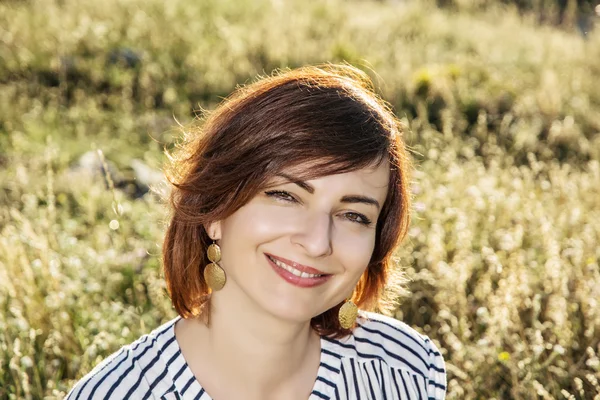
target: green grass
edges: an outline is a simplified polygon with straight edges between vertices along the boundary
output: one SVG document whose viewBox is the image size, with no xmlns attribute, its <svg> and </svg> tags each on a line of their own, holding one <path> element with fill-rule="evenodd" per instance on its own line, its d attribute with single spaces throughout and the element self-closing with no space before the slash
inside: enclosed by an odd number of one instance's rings
<svg viewBox="0 0 600 400">
<path fill-rule="evenodd" d="M 158 197 L 150 194 L 134 200 L 119 188 L 107 188 L 106 177 L 81 175 L 71 168 L 82 154 L 97 149 L 128 178 L 131 160 L 138 159 L 157 169 L 163 164 L 163 148 L 172 146 L 179 133 L 175 120 L 188 125 L 200 109 L 211 109 L 237 86 L 278 68 L 345 60 L 366 70 L 411 131 L 407 135 L 418 170 L 413 179 L 415 207 L 410 235 L 397 252 L 410 280 L 411 294 L 401 300 L 396 316 L 432 337 L 442 348 L 448 367 L 448 398 L 589 399 L 600 397 L 600 204 L 600 31 L 592 32 L 586 41 L 576 33 L 538 25 L 506 9 L 460 12 L 455 9 L 439 10 L 425 2 L 414 3 L 328 0 L 323 2 L 273 1 L 108 0 L 104 2 L 14 0 L 0 3 L 0 398 L 62 398 L 73 383 L 106 356 L 175 315 L 166 294 L 160 270 L 160 245 L 167 214 Z"/>
</svg>

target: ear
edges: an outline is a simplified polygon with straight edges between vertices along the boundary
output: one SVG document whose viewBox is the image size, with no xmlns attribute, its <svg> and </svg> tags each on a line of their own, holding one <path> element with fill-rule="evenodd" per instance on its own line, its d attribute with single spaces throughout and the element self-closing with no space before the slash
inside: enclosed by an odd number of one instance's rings
<svg viewBox="0 0 600 400">
<path fill-rule="evenodd" d="M 207 225 L 205 228 L 210 238 L 215 241 L 221 239 L 221 221 L 216 221 Z"/>
</svg>

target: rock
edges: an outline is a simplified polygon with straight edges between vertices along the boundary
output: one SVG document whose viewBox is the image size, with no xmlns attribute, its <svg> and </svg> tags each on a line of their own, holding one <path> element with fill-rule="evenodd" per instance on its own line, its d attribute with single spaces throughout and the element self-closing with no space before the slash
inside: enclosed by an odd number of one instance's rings
<svg viewBox="0 0 600 400">
<path fill-rule="evenodd" d="M 109 179 L 112 181 L 114 188 L 123 191 L 130 197 L 134 199 L 142 197 L 154 187 L 164 186 L 166 180 L 160 171 L 152 168 L 139 159 L 133 159 L 129 166 L 129 170 L 121 171 L 99 151 L 88 151 L 82 155 L 79 159 L 68 171 L 68 179 L 74 182 L 79 179 L 94 180 L 102 180 L 108 190 L 110 188 Z"/>
<path fill-rule="evenodd" d="M 135 182 L 139 190 L 145 194 L 153 188 L 162 185 L 166 181 L 163 173 L 158 170 L 152 168 L 139 159 L 134 159 L 129 163 L 133 171 L 134 175 Z"/>
<path fill-rule="evenodd" d="M 117 49 L 113 49 L 108 55 L 108 60 L 107 60 L 109 64 L 119 64 L 125 67 L 130 68 L 136 68 L 141 64 L 142 58 L 141 54 L 138 53 L 133 50 L 126 48 L 121 48 Z"/>
</svg>

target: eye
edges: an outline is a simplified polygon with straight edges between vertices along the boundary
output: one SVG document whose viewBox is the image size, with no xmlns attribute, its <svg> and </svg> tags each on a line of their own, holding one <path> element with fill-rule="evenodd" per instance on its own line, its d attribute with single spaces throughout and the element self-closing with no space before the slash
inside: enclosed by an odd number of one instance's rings
<svg viewBox="0 0 600 400">
<path fill-rule="evenodd" d="M 349 212 L 344 214 L 345 218 L 352 222 L 358 223 L 362 225 L 369 226 L 370 226 L 372 221 L 364 215 L 359 213 L 351 212 Z"/>
<path fill-rule="evenodd" d="M 265 193 L 268 197 L 272 197 L 280 201 L 291 202 L 297 202 L 297 200 L 288 192 L 281 190 L 272 190 L 270 191 L 266 191 Z"/>
</svg>

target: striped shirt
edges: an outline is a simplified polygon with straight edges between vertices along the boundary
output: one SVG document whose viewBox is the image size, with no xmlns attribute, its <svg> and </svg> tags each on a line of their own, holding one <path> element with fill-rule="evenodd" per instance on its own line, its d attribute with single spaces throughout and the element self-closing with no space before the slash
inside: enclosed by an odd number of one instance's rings
<svg viewBox="0 0 600 400">
<path fill-rule="evenodd" d="M 433 342 L 400 321 L 377 314 L 360 311 L 357 325 L 352 334 L 341 339 L 321 338 L 320 364 L 317 377 L 309 400 L 326 399 L 370 399 L 417 399 L 421 400 L 444 399 L 446 388 L 446 376 L 443 358 Z M 177 317 L 129 345 L 125 346 L 99 364 L 87 375 L 80 380 L 67 396 L 67 400 L 90 399 L 188 399 L 211 400 L 210 395 L 203 389 L 186 362 L 176 339 L 174 325 L 181 317 Z"/>
</svg>

